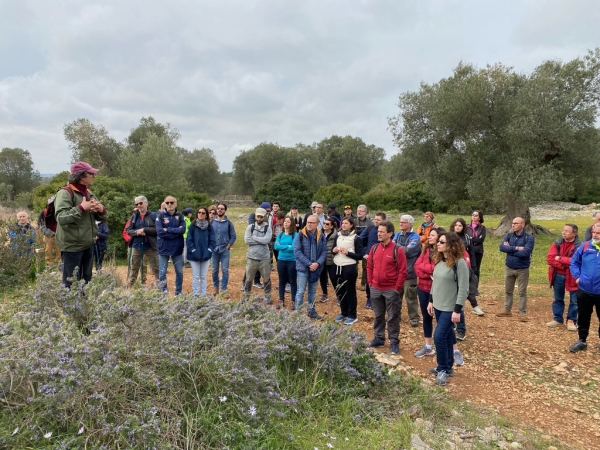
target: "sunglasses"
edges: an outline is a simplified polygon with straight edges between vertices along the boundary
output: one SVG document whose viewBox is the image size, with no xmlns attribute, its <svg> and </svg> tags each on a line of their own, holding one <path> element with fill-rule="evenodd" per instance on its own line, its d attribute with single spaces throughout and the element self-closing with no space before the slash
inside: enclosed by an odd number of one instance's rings
<svg viewBox="0 0 600 450">
<path fill-rule="evenodd" d="M 437 244 L 445 244 L 448 242 L 446 241 L 438 240 Z"/>
<path fill-rule="evenodd" d="M 138 202 L 140 203 L 136 203 L 135 206 L 140 206 L 144 204 L 144 202 Z"/>
<path fill-rule="evenodd" d="M 206 215 L 206 212 L 204 211 L 198 211 L 197 214 L 200 215 L 201 214 Z"/>
<path fill-rule="evenodd" d="M 175 204 L 177 203 L 173 201 L 173 202 L 166 201 L 165 204 Z"/>
</svg>

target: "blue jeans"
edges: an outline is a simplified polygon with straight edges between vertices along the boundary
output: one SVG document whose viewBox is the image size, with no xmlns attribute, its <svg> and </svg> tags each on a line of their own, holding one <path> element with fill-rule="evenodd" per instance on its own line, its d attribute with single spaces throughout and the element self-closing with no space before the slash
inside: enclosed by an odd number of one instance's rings
<svg viewBox="0 0 600 450">
<path fill-rule="evenodd" d="M 196 261 L 188 260 L 190 263 L 192 271 L 192 290 L 195 295 L 206 295 L 207 283 L 207 276 L 208 268 L 210 260 L 202 261 Z"/>
<path fill-rule="evenodd" d="M 221 293 L 227 290 L 229 274 L 230 254 L 230 250 L 225 250 L 221 253 L 213 252 L 212 257 L 212 275 L 213 285 L 215 289 L 219 289 L 219 263 L 221 266 L 222 273 L 221 286 Z"/>
<path fill-rule="evenodd" d="M 452 311 L 441 311 L 435 308 L 434 309 L 437 324 L 433 337 L 437 352 L 436 354 L 438 363 L 437 370 L 449 372 L 453 368 L 454 360 L 453 345 L 455 341 L 455 335 L 451 319 L 452 317 Z"/>
<path fill-rule="evenodd" d="M 183 277 L 183 255 L 173 256 L 167 256 L 159 255 L 159 284 L 161 288 L 164 292 L 167 292 L 167 280 L 166 275 L 168 263 L 169 259 L 172 259 L 175 272 L 176 276 L 175 287 L 175 295 L 179 295 L 182 291 Z"/>
<path fill-rule="evenodd" d="M 297 272 L 298 281 L 298 285 L 297 292 L 295 300 L 295 309 L 297 310 L 302 306 L 304 298 L 304 293 L 308 285 L 308 310 L 310 311 L 315 309 L 315 302 L 317 287 L 319 280 L 312 282 L 308 281 L 309 276 L 309 272 Z"/>
<path fill-rule="evenodd" d="M 563 317 L 565 306 L 565 287 L 566 275 L 556 274 L 553 282 L 554 296 L 554 300 L 552 304 L 552 309 L 554 320 L 559 323 L 563 323 Z M 567 314 L 567 320 L 571 320 L 577 323 L 578 314 L 577 291 L 571 291 L 569 294 L 569 304 Z"/>
</svg>

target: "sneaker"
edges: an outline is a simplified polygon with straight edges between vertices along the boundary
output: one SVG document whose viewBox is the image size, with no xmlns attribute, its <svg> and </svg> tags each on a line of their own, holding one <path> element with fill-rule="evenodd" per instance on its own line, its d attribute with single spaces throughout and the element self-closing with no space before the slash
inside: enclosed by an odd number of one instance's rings
<svg viewBox="0 0 600 450">
<path fill-rule="evenodd" d="M 313 309 L 308 312 L 308 317 L 316 321 L 321 321 L 322 319 L 322 317 Z"/>
<path fill-rule="evenodd" d="M 375 348 L 382 347 L 385 345 L 384 341 L 377 338 L 375 338 L 366 346 L 369 348 Z"/>
<path fill-rule="evenodd" d="M 520 313 L 519 315 L 520 316 L 519 319 L 521 322 L 528 322 L 528 319 L 527 314 Z"/>
<path fill-rule="evenodd" d="M 347 319 L 347 316 L 345 316 L 341 314 L 340 314 L 334 318 L 335 322 L 341 322 Z"/>
<path fill-rule="evenodd" d="M 472 310 L 473 313 L 479 316 L 484 316 L 485 314 L 483 310 L 479 306 L 475 306 Z"/>
<path fill-rule="evenodd" d="M 421 358 L 425 356 L 432 356 L 436 353 L 434 348 L 433 347 L 429 348 L 428 349 L 426 345 L 422 345 L 424 346 L 416 352 L 414 353 L 414 357 Z"/>
<path fill-rule="evenodd" d="M 351 325 L 355 323 L 359 319 L 355 318 L 348 317 L 344 322 L 344 325 Z"/>
<path fill-rule="evenodd" d="M 447 384 L 449 375 L 444 371 L 439 371 L 437 374 L 435 381 L 435 384 L 439 386 L 444 386 Z"/>
<path fill-rule="evenodd" d="M 322 295 L 320 298 L 320 302 L 324 303 L 328 301 L 328 299 L 327 295 Z"/>
<path fill-rule="evenodd" d="M 429 369 L 428 373 L 434 375 L 438 376 L 438 372 L 437 368 L 432 368 L 430 369 Z M 454 376 L 454 372 L 451 368 L 449 371 L 445 372 L 449 378 Z M 439 372 L 444 372 L 442 371 L 441 371 Z"/>
<path fill-rule="evenodd" d="M 504 312 L 497 313 L 496 316 L 497 317 L 512 317 L 512 312 L 510 311 L 502 311 Z"/>
<path fill-rule="evenodd" d="M 464 359 L 462 354 L 459 350 L 455 350 L 454 353 L 454 364 L 458 366 L 463 366 L 464 364 Z"/>
<path fill-rule="evenodd" d="M 264 288 L 263 284 L 259 283 L 255 283 L 252 285 L 256 288 L 260 289 L 264 289 Z"/>
<path fill-rule="evenodd" d="M 399 344 L 390 344 L 390 354 L 394 355 L 398 355 L 399 353 Z"/>
<path fill-rule="evenodd" d="M 587 344 L 585 341 L 579 340 L 572 345 L 567 349 L 571 352 L 574 353 L 587 350 Z"/>
<path fill-rule="evenodd" d="M 550 328 L 556 328 L 562 326 L 562 324 L 554 320 L 551 320 L 553 321 L 547 323 L 546 326 Z"/>
<path fill-rule="evenodd" d="M 290 293 L 291 291 L 291 287 L 289 283 L 287 283 L 285 287 L 285 291 L 286 293 Z"/>
<path fill-rule="evenodd" d="M 366 309 L 372 309 L 372 306 L 371 299 L 367 299 L 365 306 Z"/>
<path fill-rule="evenodd" d="M 577 331 L 577 326 L 574 322 L 573 320 L 568 320 L 567 323 L 567 330 L 570 331 Z"/>
<path fill-rule="evenodd" d="M 457 331 L 456 334 L 456 338 L 459 340 L 464 341 L 466 338 L 466 333 L 462 331 Z"/>
</svg>

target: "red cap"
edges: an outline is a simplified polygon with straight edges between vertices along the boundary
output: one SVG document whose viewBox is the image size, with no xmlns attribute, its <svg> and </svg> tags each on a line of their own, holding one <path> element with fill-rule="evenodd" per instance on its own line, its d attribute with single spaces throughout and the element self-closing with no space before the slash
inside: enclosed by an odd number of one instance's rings
<svg viewBox="0 0 600 450">
<path fill-rule="evenodd" d="M 91 173 L 95 173 L 99 172 L 99 169 L 96 169 L 91 166 L 87 163 L 82 161 L 80 161 L 73 164 L 70 169 L 71 174 L 77 173 L 78 172 L 85 171 Z"/>
</svg>

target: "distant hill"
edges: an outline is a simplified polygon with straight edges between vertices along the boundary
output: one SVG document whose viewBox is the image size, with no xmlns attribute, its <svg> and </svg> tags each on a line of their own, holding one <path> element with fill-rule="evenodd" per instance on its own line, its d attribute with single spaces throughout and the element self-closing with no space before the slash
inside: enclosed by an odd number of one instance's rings
<svg viewBox="0 0 600 450">
<path fill-rule="evenodd" d="M 47 174 L 43 173 L 39 175 L 43 178 L 51 178 L 55 176 L 56 174 L 52 173 L 54 174 Z"/>
</svg>

